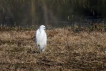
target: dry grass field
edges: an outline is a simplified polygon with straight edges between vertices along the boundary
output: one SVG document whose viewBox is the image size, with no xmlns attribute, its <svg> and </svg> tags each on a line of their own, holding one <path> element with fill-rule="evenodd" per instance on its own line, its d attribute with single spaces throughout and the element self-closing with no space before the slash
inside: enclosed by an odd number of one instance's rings
<svg viewBox="0 0 106 71">
<path fill-rule="evenodd" d="M 49 30 L 46 31 L 48 36 L 48 44 L 44 53 L 39 53 L 39 51 L 37 50 L 34 38 L 33 38 L 35 34 L 35 31 L 0 31 L 0 71 L 106 71 L 106 32 L 88 32 L 84 31 L 78 32 L 73 32 L 70 27 L 66 28 L 60 28 Z"/>
</svg>

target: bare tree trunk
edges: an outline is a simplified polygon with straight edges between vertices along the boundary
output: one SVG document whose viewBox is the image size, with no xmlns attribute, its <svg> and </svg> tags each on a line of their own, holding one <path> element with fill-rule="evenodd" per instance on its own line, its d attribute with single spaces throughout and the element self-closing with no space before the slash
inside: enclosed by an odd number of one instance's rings
<svg viewBox="0 0 106 71">
<path fill-rule="evenodd" d="M 31 14 L 32 20 L 32 24 L 34 24 L 36 20 L 35 15 L 35 0 L 31 0 Z"/>
<path fill-rule="evenodd" d="M 48 10 L 44 0 L 40 1 L 42 2 L 42 6 L 44 14 L 44 17 L 45 25 L 49 24 L 48 23 Z"/>
</svg>

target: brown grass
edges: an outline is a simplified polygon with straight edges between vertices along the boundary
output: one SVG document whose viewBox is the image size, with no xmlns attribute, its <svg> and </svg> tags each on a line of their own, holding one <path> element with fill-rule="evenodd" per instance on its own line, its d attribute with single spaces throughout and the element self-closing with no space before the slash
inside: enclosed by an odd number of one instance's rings
<svg viewBox="0 0 106 71">
<path fill-rule="evenodd" d="M 48 44 L 45 52 L 40 54 L 36 47 L 34 39 L 31 39 L 34 37 L 35 33 L 35 31 L 1 31 L 0 34 L 0 70 L 3 71 L 102 71 L 100 70 L 105 71 L 106 69 L 106 32 L 85 32 L 80 32 L 76 33 L 71 30 L 69 26 L 68 28 L 64 28 L 60 29 L 60 28 L 57 29 L 47 30 L 48 40 Z"/>
</svg>

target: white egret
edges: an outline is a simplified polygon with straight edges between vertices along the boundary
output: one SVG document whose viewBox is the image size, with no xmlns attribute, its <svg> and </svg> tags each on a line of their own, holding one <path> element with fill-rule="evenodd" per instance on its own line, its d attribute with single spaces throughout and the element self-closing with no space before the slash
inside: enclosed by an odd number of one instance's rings
<svg viewBox="0 0 106 71">
<path fill-rule="evenodd" d="M 37 48 L 41 51 L 39 52 L 43 52 L 44 51 L 47 44 L 47 35 L 45 31 L 46 27 L 43 25 L 42 24 L 36 32 L 36 42 Z"/>
</svg>

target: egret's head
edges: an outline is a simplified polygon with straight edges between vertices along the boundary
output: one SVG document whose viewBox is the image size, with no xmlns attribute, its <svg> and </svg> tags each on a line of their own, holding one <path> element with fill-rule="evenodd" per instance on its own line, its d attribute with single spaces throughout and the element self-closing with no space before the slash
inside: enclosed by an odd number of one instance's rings
<svg viewBox="0 0 106 71">
<path fill-rule="evenodd" d="M 46 28 L 43 24 L 42 26 L 41 24 L 40 29 L 44 29 L 45 31 Z"/>
</svg>

